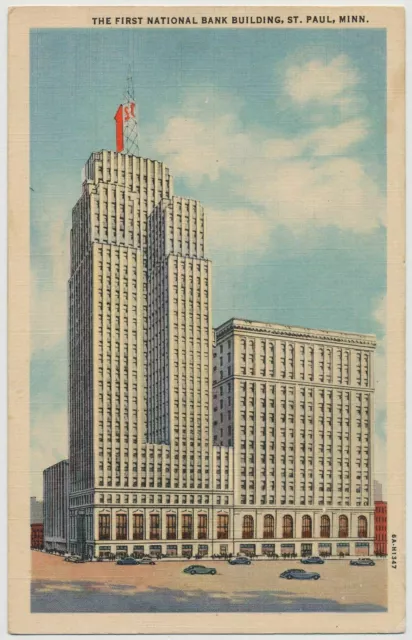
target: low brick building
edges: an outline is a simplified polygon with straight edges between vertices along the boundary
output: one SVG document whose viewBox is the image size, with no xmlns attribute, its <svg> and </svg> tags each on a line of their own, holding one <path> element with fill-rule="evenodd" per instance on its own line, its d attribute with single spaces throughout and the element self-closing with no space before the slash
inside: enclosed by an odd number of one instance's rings
<svg viewBox="0 0 412 640">
<path fill-rule="evenodd" d="M 31 523 L 31 549 L 43 549 L 44 545 L 43 527 L 43 523 Z"/>
<path fill-rule="evenodd" d="M 383 501 L 375 501 L 375 513 L 374 517 L 375 523 L 375 542 L 374 547 L 375 555 L 387 554 L 387 502 Z"/>
</svg>

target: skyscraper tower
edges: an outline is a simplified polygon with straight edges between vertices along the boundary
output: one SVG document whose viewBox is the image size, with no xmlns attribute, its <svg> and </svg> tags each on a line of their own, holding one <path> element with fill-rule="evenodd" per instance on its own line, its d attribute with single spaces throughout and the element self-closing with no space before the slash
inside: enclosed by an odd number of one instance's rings
<svg viewBox="0 0 412 640">
<path fill-rule="evenodd" d="M 81 196 L 72 213 L 71 246 L 71 268 L 69 286 L 69 405 L 71 484 L 72 495 L 88 492 L 90 501 L 96 486 L 122 487 L 137 485 L 138 447 L 147 440 L 148 267 L 147 263 L 148 217 L 158 203 L 172 194 L 172 180 L 168 170 L 162 163 L 134 156 L 103 150 L 92 154 L 85 167 Z"/>
</svg>

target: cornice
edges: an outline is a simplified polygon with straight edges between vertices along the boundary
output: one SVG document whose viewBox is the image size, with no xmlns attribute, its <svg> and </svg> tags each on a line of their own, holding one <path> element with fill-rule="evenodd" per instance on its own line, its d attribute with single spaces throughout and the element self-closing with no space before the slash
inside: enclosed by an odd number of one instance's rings
<svg viewBox="0 0 412 640">
<path fill-rule="evenodd" d="M 256 334 L 264 334 L 284 338 L 289 338 L 312 341 L 318 341 L 327 343 L 363 346 L 370 348 L 376 348 L 376 340 L 375 336 L 367 334 L 353 334 L 349 333 L 324 330 L 319 330 L 300 327 L 286 326 L 267 323 L 250 322 L 239 320 L 231 320 L 215 329 L 217 340 L 221 339 L 234 332 L 244 333 L 245 335 Z"/>
</svg>

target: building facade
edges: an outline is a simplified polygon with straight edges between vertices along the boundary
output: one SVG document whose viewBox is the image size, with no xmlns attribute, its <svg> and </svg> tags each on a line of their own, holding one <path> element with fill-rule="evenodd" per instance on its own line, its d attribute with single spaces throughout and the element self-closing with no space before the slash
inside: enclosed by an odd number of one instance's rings
<svg viewBox="0 0 412 640">
<path fill-rule="evenodd" d="M 43 514 L 44 532 L 44 548 L 48 551 L 66 552 L 68 547 L 68 534 L 69 480 L 69 464 L 68 460 L 64 460 L 43 470 L 43 495 L 44 501 L 43 506 L 44 510 Z"/>
<path fill-rule="evenodd" d="M 376 555 L 387 555 L 387 503 L 383 501 L 375 501 L 375 538 L 374 551 Z"/>
<path fill-rule="evenodd" d="M 373 552 L 374 529 L 372 484 L 373 420 L 373 355 L 376 344 L 373 336 L 330 331 L 323 331 L 258 322 L 233 319 L 216 328 L 213 364 L 213 424 L 215 445 L 233 447 L 233 462 L 236 546 L 261 554 L 269 550 L 274 553 L 366 555 Z M 252 536 L 247 541 L 247 526 Z"/>
<path fill-rule="evenodd" d="M 43 523 L 31 523 L 31 549 L 40 550 L 44 549 L 44 540 Z"/>
<path fill-rule="evenodd" d="M 69 285 L 69 448 L 70 452 L 69 549 L 86 557 L 140 553 L 175 555 L 211 555 L 215 553 L 328 553 L 368 553 L 373 536 L 373 506 L 371 495 L 373 400 L 373 351 L 376 343 L 372 337 L 267 325 L 230 320 L 213 332 L 211 322 L 211 264 L 207 257 L 204 209 L 198 201 L 175 196 L 169 170 L 160 162 L 103 150 L 92 154 L 84 169 L 81 197 L 72 211 L 71 270 Z M 332 471 L 340 474 L 332 481 Z"/>
<path fill-rule="evenodd" d="M 381 502 L 383 499 L 383 494 L 382 485 L 379 481 L 375 480 L 373 484 L 374 488 L 374 501 L 377 502 Z"/>
</svg>

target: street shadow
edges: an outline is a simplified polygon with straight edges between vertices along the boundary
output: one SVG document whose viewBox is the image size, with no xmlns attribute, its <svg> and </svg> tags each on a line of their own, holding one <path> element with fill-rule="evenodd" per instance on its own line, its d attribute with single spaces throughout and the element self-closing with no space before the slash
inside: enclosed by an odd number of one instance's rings
<svg viewBox="0 0 412 640">
<path fill-rule="evenodd" d="M 31 596 L 31 613 L 180 613 L 195 612 L 212 613 L 247 612 L 251 613 L 276 612 L 384 612 L 387 608 L 371 603 L 343 604 L 331 599 L 297 595 L 284 591 L 246 591 L 232 593 L 199 591 L 185 591 L 166 588 L 151 588 L 143 592 L 137 591 L 130 585 L 110 585 L 110 592 L 106 590 L 107 586 L 97 582 L 73 582 L 67 583 L 48 581 L 36 581 L 32 583 Z"/>
</svg>

